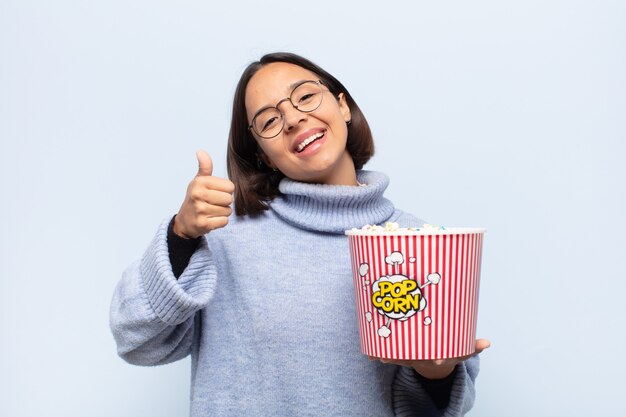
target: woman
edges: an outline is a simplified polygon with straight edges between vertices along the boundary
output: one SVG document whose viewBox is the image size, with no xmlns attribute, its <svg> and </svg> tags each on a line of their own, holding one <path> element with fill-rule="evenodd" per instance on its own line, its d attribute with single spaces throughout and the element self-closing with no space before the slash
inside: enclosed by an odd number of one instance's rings
<svg viewBox="0 0 626 417">
<path fill-rule="evenodd" d="M 235 93 L 228 152 L 228 180 L 212 176 L 212 161 L 208 154 L 198 151 L 199 169 L 176 216 L 164 221 L 143 257 L 125 271 L 112 299 L 111 324 L 120 355 L 130 363 L 156 366 L 192 355 L 191 415 L 335 416 L 462 415 L 472 406 L 479 357 L 431 361 L 397 361 L 392 364 L 366 358 L 359 351 L 348 246 L 343 231 L 349 228 L 394 221 L 405 227 L 423 224 L 419 219 L 398 210 L 382 195 L 389 181 L 384 174 L 360 170 L 373 153 L 373 142 L 367 122 L 345 87 L 320 67 L 294 54 L 278 53 L 265 56 L 245 69 Z M 489 345 L 487 340 L 477 341 L 477 353 Z M 231 216 L 232 193 L 236 215 Z"/>
</svg>

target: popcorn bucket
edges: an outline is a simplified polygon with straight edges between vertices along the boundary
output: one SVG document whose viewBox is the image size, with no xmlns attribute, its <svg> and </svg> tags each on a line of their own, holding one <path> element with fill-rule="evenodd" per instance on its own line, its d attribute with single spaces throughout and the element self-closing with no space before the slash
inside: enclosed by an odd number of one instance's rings
<svg viewBox="0 0 626 417">
<path fill-rule="evenodd" d="M 401 229 L 394 231 L 372 231 L 354 229 L 345 232 L 348 237 L 351 256 L 361 350 L 366 355 L 387 359 L 422 360 L 442 359 L 469 355 L 475 352 L 476 327 L 482 247 L 485 229 L 472 228 L 427 229 Z"/>
</svg>

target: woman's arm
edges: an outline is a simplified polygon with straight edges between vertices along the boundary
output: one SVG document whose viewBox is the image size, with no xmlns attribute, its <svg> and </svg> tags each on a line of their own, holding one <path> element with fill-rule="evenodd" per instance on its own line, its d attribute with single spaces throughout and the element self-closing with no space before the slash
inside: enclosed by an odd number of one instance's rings
<svg viewBox="0 0 626 417">
<path fill-rule="evenodd" d="M 197 249 L 190 258 L 189 263 L 178 279 L 174 276 L 168 248 L 167 234 L 170 221 L 166 220 L 161 225 L 155 237 L 142 258 L 130 266 L 124 273 L 114 292 L 110 310 L 110 326 L 117 344 L 118 354 L 128 362 L 139 365 L 157 365 L 175 361 L 188 355 L 193 341 L 195 314 L 207 304 L 212 296 L 215 288 L 216 270 L 205 238 L 201 238 Z"/>
<path fill-rule="evenodd" d="M 445 385 L 451 381 L 442 380 L 442 388 L 447 388 L 449 392 L 449 399 L 446 406 L 442 408 L 443 403 L 441 397 L 437 398 L 431 394 L 437 387 L 430 386 L 426 387 L 422 379 L 413 368 L 406 366 L 399 366 L 393 382 L 393 402 L 394 412 L 397 417 L 428 416 L 454 417 L 462 416 L 470 410 L 474 403 L 475 397 L 475 381 L 479 368 L 479 356 L 475 355 L 458 364 L 452 375 L 451 387 Z"/>
</svg>

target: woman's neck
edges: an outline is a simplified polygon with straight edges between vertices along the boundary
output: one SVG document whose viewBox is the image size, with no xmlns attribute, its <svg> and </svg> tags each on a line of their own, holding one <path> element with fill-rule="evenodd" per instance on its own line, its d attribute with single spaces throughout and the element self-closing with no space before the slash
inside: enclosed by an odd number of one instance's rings
<svg viewBox="0 0 626 417">
<path fill-rule="evenodd" d="M 345 150 L 341 158 L 337 161 L 336 165 L 327 176 L 319 179 L 316 183 L 330 185 L 342 185 L 355 186 L 359 185 L 357 178 L 354 162 L 348 151 Z"/>
</svg>

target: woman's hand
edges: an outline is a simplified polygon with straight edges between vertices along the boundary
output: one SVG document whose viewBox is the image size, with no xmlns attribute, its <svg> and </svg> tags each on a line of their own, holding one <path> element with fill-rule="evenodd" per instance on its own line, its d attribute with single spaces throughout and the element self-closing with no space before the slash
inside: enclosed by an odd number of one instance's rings
<svg viewBox="0 0 626 417">
<path fill-rule="evenodd" d="M 231 213 L 232 195 L 234 191 L 234 185 L 230 180 L 212 176 L 212 159 L 205 151 L 198 151 L 196 154 L 199 166 L 198 173 L 190 183 L 183 203 L 175 218 L 173 228 L 174 233 L 184 238 L 194 238 L 204 235 L 212 230 L 226 226 Z"/>
<path fill-rule="evenodd" d="M 476 351 L 471 355 L 461 357 L 435 360 L 399 360 L 385 359 L 370 357 L 373 360 L 379 360 L 383 363 L 393 364 L 403 366 L 409 366 L 425 378 L 434 380 L 439 379 L 443 379 L 451 374 L 459 363 L 468 359 L 472 356 L 479 354 L 484 350 L 490 347 L 490 342 L 486 339 L 477 339 L 475 346 Z"/>
</svg>

